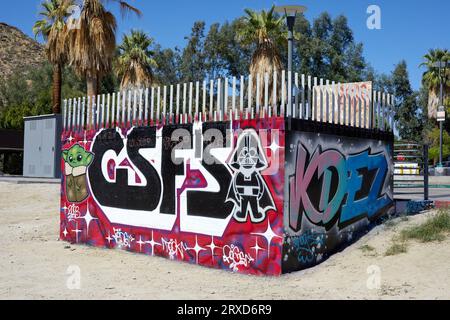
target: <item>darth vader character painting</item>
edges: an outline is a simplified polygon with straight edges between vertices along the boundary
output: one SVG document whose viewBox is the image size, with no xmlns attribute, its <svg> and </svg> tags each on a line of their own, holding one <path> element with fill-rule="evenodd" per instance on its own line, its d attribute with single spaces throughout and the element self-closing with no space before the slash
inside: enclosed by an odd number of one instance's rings
<svg viewBox="0 0 450 320">
<path fill-rule="evenodd" d="M 261 174 L 261 172 L 267 168 L 268 164 L 258 136 L 255 130 L 251 129 L 247 129 L 239 136 L 236 148 L 231 158 L 229 165 L 235 173 L 232 180 L 227 197 L 227 201 L 232 201 L 235 205 L 233 212 L 236 220 L 243 223 L 247 221 L 249 215 L 252 223 L 259 223 L 265 220 L 267 211 L 271 209 L 275 210 L 275 206 L 270 192 Z"/>
</svg>

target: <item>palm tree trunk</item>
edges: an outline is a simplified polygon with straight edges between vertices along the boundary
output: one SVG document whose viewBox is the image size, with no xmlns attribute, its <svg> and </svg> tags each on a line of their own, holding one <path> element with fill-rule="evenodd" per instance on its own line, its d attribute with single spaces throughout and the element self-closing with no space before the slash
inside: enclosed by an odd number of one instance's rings
<svg viewBox="0 0 450 320">
<path fill-rule="evenodd" d="M 52 111 L 55 114 L 60 114 L 61 112 L 61 95 L 62 73 L 62 68 L 61 64 L 55 64 L 53 67 L 53 85 L 52 89 L 53 99 L 52 104 L 53 102 Z"/>
<path fill-rule="evenodd" d="M 99 76 L 97 76 L 97 92 L 98 90 L 97 94 L 101 92 L 101 77 Z"/>
<path fill-rule="evenodd" d="M 87 76 L 86 80 L 87 84 L 87 93 L 89 97 L 96 96 L 98 91 L 98 81 L 96 76 Z"/>
<path fill-rule="evenodd" d="M 428 116 L 431 120 L 432 119 L 437 117 L 437 111 L 439 103 L 439 98 L 437 93 L 438 91 L 434 88 L 429 91 L 428 106 Z"/>
</svg>

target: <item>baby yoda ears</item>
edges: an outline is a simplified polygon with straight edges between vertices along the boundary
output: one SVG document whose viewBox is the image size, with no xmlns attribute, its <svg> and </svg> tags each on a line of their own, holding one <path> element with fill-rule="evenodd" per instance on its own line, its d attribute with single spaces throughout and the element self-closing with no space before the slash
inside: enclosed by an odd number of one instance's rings
<svg viewBox="0 0 450 320">
<path fill-rule="evenodd" d="M 93 159 L 93 155 L 94 157 L 93 153 L 87 152 L 86 165 L 87 166 L 88 166 L 92 163 Z"/>
<path fill-rule="evenodd" d="M 64 150 L 62 153 L 62 156 L 65 162 L 67 162 L 67 159 L 69 151 L 68 150 Z"/>
</svg>

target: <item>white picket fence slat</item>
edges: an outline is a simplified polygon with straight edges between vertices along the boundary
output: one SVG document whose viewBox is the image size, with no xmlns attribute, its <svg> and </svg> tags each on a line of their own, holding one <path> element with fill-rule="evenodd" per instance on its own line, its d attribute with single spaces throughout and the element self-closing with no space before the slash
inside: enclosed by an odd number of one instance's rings
<svg viewBox="0 0 450 320">
<path fill-rule="evenodd" d="M 63 127 L 65 131 L 77 131 L 97 129 L 161 124 L 188 123 L 195 121 L 217 121 L 247 119 L 277 116 L 367 129 L 392 132 L 395 126 L 394 113 L 394 96 L 388 93 L 373 90 L 363 95 L 346 84 L 308 75 L 283 70 L 279 71 L 275 70 L 272 74 L 257 74 L 245 76 L 194 81 L 148 88 L 142 88 L 93 96 L 64 99 L 63 104 Z"/>
</svg>

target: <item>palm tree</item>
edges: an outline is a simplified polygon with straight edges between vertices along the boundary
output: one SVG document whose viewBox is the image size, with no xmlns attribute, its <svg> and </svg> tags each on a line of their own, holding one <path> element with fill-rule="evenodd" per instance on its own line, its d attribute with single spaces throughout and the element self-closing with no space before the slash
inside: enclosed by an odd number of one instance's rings
<svg viewBox="0 0 450 320">
<path fill-rule="evenodd" d="M 156 67 L 156 61 L 151 57 L 155 54 L 149 49 L 154 40 L 142 31 L 132 30 L 130 35 L 124 35 L 122 43 L 118 48 L 119 54 L 116 64 L 116 70 L 121 80 L 121 90 L 150 87 L 153 81 L 152 67 Z"/>
<path fill-rule="evenodd" d="M 78 75 L 86 78 L 88 96 L 92 96 L 98 94 L 98 85 L 102 77 L 107 74 L 112 70 L 112 63 L 116 47 L 116 28 L 117 24 L 114 15 L 105 8 L 105 3 L 108 0 L 83 0 L 83 5 L 77 27 L 69 32 L 70 46 L 70 63 Z M 119 4 L 122 13 L 133 12 L 140 16 L 142 12 L 125 2 L 127 1 L 113 0 Z"/>
<path fill-rule="evenodd" d="M 273 75 L 275 70 L 279 76 L 283 67 L 279 52 L 277 48 L 285 42 L 286 36 L 284 30 L 284 18 L 276 16 L 274 12 L 274 6 L 267 12 L 262 10 L 260 14 L 249 9 L 245 10 L 246 15 L 238 32 L 238 35 L 243 45 L 256 45 L 256 50 L 254 51 L 250 65 L 250 73 L 254 79 L 253 84 L 253 90 L 255 93 L 257 81 L 255 81 L 257 75 L 260 75 L 260 88 L 264 88 L 264 77 L 267 72 L 269 75 L 269 87 L 272 87 Z M 260 94 L 260 103 L 263 105 L 264 95 Z M 268 101 L 272 101 L 272 97 L 270 97 Z M 272 94 L 272 90 L 268 91 Z"/>
<path fill-rule="evenodd" d="M 435 118 L 439 101 L 440 81 L 439 68 L 435 67 L 436 62 L 442 61 L 443 62 L 450 62 L 450 52 L 446 49 L 430 49 L 428 53 L 424 57 L 425 61 L 419 66 L 423 66 L 427 67 L 427 71 L 423 75 L 423 85 L 428 89 L 429 93 L 428 113 L 430 118 Z M 447 72 L 444 76 L 443 82 L 444 92 L 444 98 L 450 91 L 450 68 L 447 68 Z"/>
<path fill-rule="evenodd" d="M 53 64 L 53 82 L 52 91 L 53 105 L 52 107 L 53 113 L 57 114 L 61 113 L 61 96 L 62 74 L 62 70 L 67 60 L 68 47 L 66 42 L 67 30 L 66 20 L 69 15 L 69 8 L 74 5 L 73 0 L 49 0 L 41 3 L 43 11 L 38 14 L 42 16 L 42 20 L 37 21 L 33 27 L 33 32 L 35 36 L 42 35 L 46 42 L 46 54 L 49 62 Z"/>
</svg>

